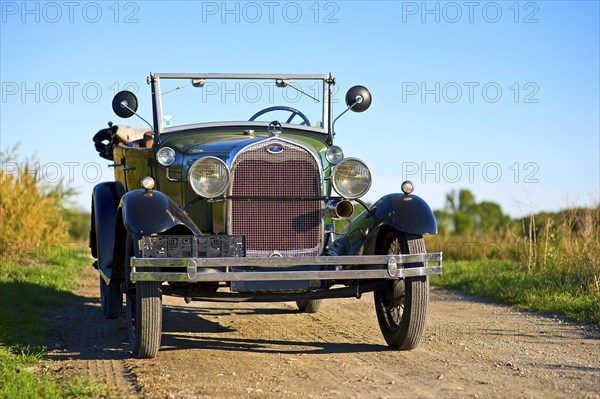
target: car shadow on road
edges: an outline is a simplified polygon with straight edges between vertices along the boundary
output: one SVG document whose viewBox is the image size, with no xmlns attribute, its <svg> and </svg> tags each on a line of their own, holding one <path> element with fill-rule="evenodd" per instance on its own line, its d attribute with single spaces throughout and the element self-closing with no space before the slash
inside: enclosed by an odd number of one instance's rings
<svg viewBox="0 0 600 399">
<path fill-rule="evenodd" d="M 195 336 L 180 334 L 164 334 L 162 341 L 161 352 L 196 349 L 205 350 L 222 350 L 240 352 L 260 353 L 297 354 L 330 354 L 353 353 L 379 352 L 392 350 L 389 347 L 381 345 L 341 342 L 307 341 L 290 340 L 262 339 L 256 339 L 243 337 L 238 334 L 234 338 L 224 335 L 220 337 Z"/>
<path fill-rule="evenodd" d="M 345 353 L 376 352 L 389 350 L 388 346 L 347 342 L 330 342 L 336 331 L 330 332 L 329 339 L 322 339 L 314 333 L 305 332 L 300 334 L 286 328 L 285 324 L 278 321 L 270 322 L 254 319 L 254 316 L 294 314 L 298 312 L 291 309 L 271 308 L 201 308 L 197 307 L 165 305 L 163 309 L 163 323 L 161 352 L 195 349 L 207 349 L 263 353 L 285 353 L 289 354 L 312 353 L 326 354 Z M 48 318 L 50 331 L 46 345 L 50 350 L 45 358 L 52 360 L 120 360 L 131 358 L 125 314 L 125 303 L 120 318 L 109 320 L 103 316 L 98 298 L 74 295 L 67 304 L 53 307 L 49 312 Z M 208 318 L 234 317 L 247 317 L 246 322 L 253 326 L 247 331 L 242 332 L 237 329 L 221 324 L 221 320 L 213 321 Z M 309 338 L 304 340 L 297 339 L 299 336 Z"/>
<path fill-rule="evenodd" d="M 176 306 L 171 305 L 167 306 L 163 306 L 163 318 L 162 329 L 163 335 L 172 332 L 179 332 L 193 334 L 199 334 L 220 333 L 231 332 L 236 330 L 222 326 L 220 323 L 211 321 L 203 317 L 208 311 L 199 308 L 182 306 Z"/>
<path fill-rule="evenodd" d="M 119 360 L 131 357 L 128 342 L 127 327 L 123 315 L 118 319 L 109 320 L 104 317 L 101 311 L 99 299 L 75 295 L 68 304 L 54 308 L 50 314 L 49 319 L 50 332 L 47 345 L 50 351 L 46 357 L 51 360 Z"/>
<path fill-rule="evenodd" d="M 169 311 L 188 314 L 194 314 L 200 316 L 204 315 L 219 316 L 228 316 L 241 315 L 245 316 L 252 315 L 281 315 L 293 313 L 294 310 L 282 308 L 253 308 L 243 307 L 245 308 L 235 307 L 236 303 L 233 303 L 231 307 L 201 307 L 201 305 L 191 306 L 181 306 L 169 305 L 164 307 L 163 310 L 168 312 Z"/>
<path fill-rule="evenodd" d="M 292 315 L 298 312 L 290 309 L 272 308 L 244 308 L 230 309 L 212 308 L 204 309 L 181 306 L 168 306 L 163 308 L 163 330 L 161 352 L 181 350 L 198 349 L 229 350 L 239 352 L 274 353 L 298 354 L 303 353 L 320 353 L 325 354 L 346 353 L 377 352 L 389 350 L 386 345 L 379 345 L 338 341 L 342 331 L 325 330 L 333 326 L 321 326 L 315 331 L 304 331 L 295 327 L 291 327 L 284 321 L 279 319 L 272 322 L 254 318 L 253 316 L 268 315 Z M 220 321 L 227 323 L 233 320 L 244 325 L 243 331 L 224 325 Z M 209 318 L 218 317 L 219 321 L 213 321 Z M 299 340 L 298 337 L 306 337 L 306 340 Z M 330 342 L 332 336 L 337 342 Z M 322 338 L 323 334 L 329 338 Z"/>
</svg>

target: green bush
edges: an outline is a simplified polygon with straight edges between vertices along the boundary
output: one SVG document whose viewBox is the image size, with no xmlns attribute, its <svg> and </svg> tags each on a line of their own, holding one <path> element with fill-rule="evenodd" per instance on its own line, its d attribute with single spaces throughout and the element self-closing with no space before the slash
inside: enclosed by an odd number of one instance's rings
<svg viewBox="0 0 600 399">
<path fill-rule="evenodd" d="M 63 218 L 68 226 L 68 234 L 71 241 L 78 242 L 82 242 L 87 241 L 89 237 L 90 225 L 90 217 L 91 217 L 89 212 L 76 209 L 63 209 Z"/>
</svg>

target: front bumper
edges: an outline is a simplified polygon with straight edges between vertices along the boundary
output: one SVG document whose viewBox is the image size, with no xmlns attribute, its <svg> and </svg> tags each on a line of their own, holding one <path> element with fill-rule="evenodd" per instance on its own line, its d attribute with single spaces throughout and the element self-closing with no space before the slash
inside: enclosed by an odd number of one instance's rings
<svg viewBox="0 0 600 399">
<path fill-rule="evenodd" d="M 346 281 L 351 280 L 382 279 L 396 279 L 400 278 L 442 274 L 442 252 L 402 255 L 327 256 L 296 257 L 292 258 L 273 257 L 261 258 L 231 257 L 146 258 L 131 258 L 131 278 L 133 282 L 141 281 L 200 282 L 265 281 L 314 280 Z M 287 270 L 304 266 L 320 266 L 323 270 L 308 271 Z M 423 263 L 423 267 L 403 267 L 407 264 Z"/>
</svg>

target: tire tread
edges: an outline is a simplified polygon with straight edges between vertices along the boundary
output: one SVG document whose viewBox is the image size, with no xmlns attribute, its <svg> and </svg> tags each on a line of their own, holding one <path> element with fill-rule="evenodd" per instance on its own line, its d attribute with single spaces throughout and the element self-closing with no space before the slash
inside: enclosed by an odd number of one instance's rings
<svg viewBox="0 0 600 399">
<path fill-rule="evenodd" d="M 304 313 L 316 313 L 319 309 L 323 300 L 315 299 L 313 300 L 302 300 L 296 301 L 299 310 Z"/>
<path fill-rule="evenodd" d="M 405 278 L 405 296 L 404 309 L 397 329 L 393 329 L 389 326 L 381 306 L 381 300 L 382 292 L 375 292 L 374 296 L 378 322 L 384 338 L 389 346 L 403 350 L 410 350 L 418 346 L 425 328 L 429 296 L 429 285 L 427 276 Z M 399 235 L 390 231 L 383 237 L 380 253 L 387 253 L 395 239 L 399 240 L 401 254 L 406 254 L 426 252 L 424 241 L 421 235 L 403 233 Z M 405 267 L 421 267 L 423 263 L 413 263 L 405 265 Z"/>
</svg>

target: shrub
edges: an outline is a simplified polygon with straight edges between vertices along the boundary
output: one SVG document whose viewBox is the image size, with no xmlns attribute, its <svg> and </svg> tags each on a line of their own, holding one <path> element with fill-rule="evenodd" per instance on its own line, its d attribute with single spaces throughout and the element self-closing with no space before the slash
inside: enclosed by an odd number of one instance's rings
<svg viewBox="0 0 600 399">
<path fill-rule="evenodd" d="M 32 158 L 19 163 L 17 153 L 18 147 L 16 146 L 4 152 L 0 152 L 0 228 L 0 257 L 20 257 L 32 252 L 37 252 L 54 244 L 63 242 L 67 238 L 68 227 L 62 216 L 64 199 L 73 192 L 65 189 L 62 183 L 52 185 L 44 182 L 44 176 L 40 175 L 39 163 Z"/>
</svg>

